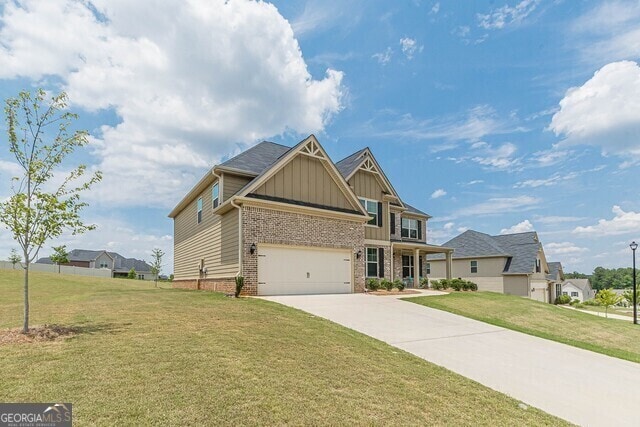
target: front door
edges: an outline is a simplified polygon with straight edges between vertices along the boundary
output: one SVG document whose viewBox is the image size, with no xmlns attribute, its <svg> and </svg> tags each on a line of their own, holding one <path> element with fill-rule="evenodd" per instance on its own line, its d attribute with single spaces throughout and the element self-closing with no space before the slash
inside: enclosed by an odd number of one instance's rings
<svg viewBox="0 0 640 427">
<path fill-rule="evenodd" d="M 402 278 L 405 283 L 407 287 L 413 287 L 414 265 L 414 255 L 402 255 Z"/>
</svg>

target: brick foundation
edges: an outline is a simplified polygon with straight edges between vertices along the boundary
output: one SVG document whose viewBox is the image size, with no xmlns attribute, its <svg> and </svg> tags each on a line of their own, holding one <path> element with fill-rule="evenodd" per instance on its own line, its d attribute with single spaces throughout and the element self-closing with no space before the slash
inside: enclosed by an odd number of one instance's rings
<svg viewBox="0 0 640 427">
<path fill-rule="evenodd" d="M 235 293 L 235 278 L 225 278 L 209 279 L 205 278 L 199 279 L 179 280 L 175 280 L 171 283 L 173 288 L 214 291 L 214 292 Z M 242 294 L 246 294 L 243 288 Z"/>
</svg>

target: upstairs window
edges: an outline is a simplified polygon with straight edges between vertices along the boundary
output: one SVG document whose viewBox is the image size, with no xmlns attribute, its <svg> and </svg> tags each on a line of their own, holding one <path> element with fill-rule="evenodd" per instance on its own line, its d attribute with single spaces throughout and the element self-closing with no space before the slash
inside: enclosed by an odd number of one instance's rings
<svg viewBox="0 0 640 427">
<path fill-rule="evenodd" d="M 370 225 L 377 226 L 381 226 L 378 221 L 379 215 L 380 214 L 379 209 L 379 204 L 377 201 L 363 198 L 359 198 L 360 202 L 365 209 L 372 218 L 368 223 Z"/>
<path fill-rule="evenodd" d="M 198 224 L 202 222 L 202 215 L 203 203 L 203 199 L 201 198 L 200 197 L 197 201 L 197 222 Z"/>
<path fill-rule="evenodd" d="M 478 261 L 476 260 L 472 260 L 474 261 L 470 261 L 470 272 L 473 273 L 477 273 L 478 271 Z"/>
<path fill-rule="evenodd" d="M 105 262 L 100 262 L 100 268 L 108 268 L 108 264 Z"/>
<path fill-rule="evenodd" d="M 536 267 L 535 269 L 536 273 L 540 273 L 541 271 L 541 262 L 539 258 L 537 259 L 536 260 Z"/>
<path fill-rule="evenodd" d="M 418 227 L 418 220 L 406 218 L 402 218 L 402 224 L 401 236 L 406 238 L 417 239 L 419 238 Z"/>
<path fill-rule="evenodd" d="M 213 209 L 217 208 L 219 204 L 219 184 L 215 183 L 212 188 L 212 205 Z"/>
</svg>

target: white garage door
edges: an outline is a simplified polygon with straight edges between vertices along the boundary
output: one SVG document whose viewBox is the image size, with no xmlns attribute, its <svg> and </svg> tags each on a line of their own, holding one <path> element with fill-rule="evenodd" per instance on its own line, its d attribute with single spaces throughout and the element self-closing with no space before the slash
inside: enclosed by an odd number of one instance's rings
<svg viewBox="0 0 640 427">
<path fill-rule="evenodd" d="M 310 294 L 343 293 L 352 293 L 351 274 L 351 251 L 339 249 L 324 249 L 304 247 L 282 247 L 258 245 L 258 295 Z"/>
</svg>

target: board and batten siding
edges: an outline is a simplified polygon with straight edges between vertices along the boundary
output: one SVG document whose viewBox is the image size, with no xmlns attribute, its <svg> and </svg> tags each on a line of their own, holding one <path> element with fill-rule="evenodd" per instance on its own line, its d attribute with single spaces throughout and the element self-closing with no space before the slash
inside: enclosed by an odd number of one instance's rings
<svg viewBox="0 0 640 427">
<path fill-rule="evenodd" d="M 384 195 L 383 189 L 374 175 L 369 172 L 359 170 L 349 179 L 348 183 L 353 189 L 357 196 L 382 202 Z M 389 204 L 383 201 L 382 206 L 382 212 L 378 213 L 383 217 L 382 227 L 372 226 L 365 226 L 365 239 L 380 240 L 389 240 Z"/>
<path fill-rule="evenodd" d="M 252 178 L 240 176 L 224 173 L 222 176 L 222 197 L 221 203 L 229 199 L 247 184 L 252 180 Z"/>
<path fill-rule="evenodd" d="M 207 269 L 206 278 L 231 277 L 236 275 L 239 267 L 238 256 L 238 248 L 239 216 L 236 208 L 221 216 L 213 214 L 211 188 L 213 184 L 208 187 L 174 218 L 174 273 L 176 279 L 191 279 L 199 277 L 199 267 L 200 260 L 204 259 L 204 265 Z M 197 224 L 197 202 L 198 198 L 203 198 L 202 222 Z"/>
<path fill-rule="evenodd" d="M 344 209 L 355 209 L 333 179 L 320 160 L 301 154 L 294 158 L 263 184 L 254 191 L 255 194 L 292 200 Z"/>
</svg>

